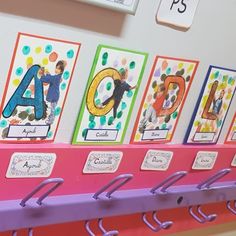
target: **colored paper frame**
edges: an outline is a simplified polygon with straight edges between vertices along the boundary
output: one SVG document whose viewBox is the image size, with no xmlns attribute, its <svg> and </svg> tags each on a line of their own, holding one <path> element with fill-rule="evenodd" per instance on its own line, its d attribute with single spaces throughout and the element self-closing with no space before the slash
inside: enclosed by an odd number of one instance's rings
<svg viewBox="0 0 236 236">
<path fill-rule="evenodd" d="M 171 142 L 180 116 L 190 88 L 198 66 L 199 62 L 195 60 L 191 60 L 176 58 L 161 56 L 157 56 L 155 59 L 151 72 L 148 83 L 145 90 L 139 110 L 138 114 L 132 134 L 130 143 L 134 144 L 141 143 L 164 143 Z M 181 102 L 175 111 L 178 111 L 178 114 L 173 126 L 171 134 L 167 134 L 170 136 L 163 139 L 155 140 L 144 140 L 140 137 L 138 141 L 134 139 L 136 139 L 136 135 L 140 136 L 141 135 L 140 131 L 138 131 L 141 119 L 142 119 L 143 113 L 145 111 L 147 111 L 147 108 L 143 108 L 145 107 L 145 102 L 148 96 L 148 91 L 149 91 L 153 81 L 161 80 L 161 76 L 162 74 L 159 75 L 157 80 L 154 79 L 154 75 L 156 72 L 158 64 L 158 60 L 162 61 L 162 66 L 159 67 L 163 67 L 163 61 L 165 64 L 169 60 L 170 63 L 176 62 L 181 68 L 178 68 L 174 69 L 175 73 L 179 70 L 183 69 L 183 67 L 187 67 L 188 68 L 192 67 L 192 70 L 189 71 L 189 69 L 184 69 L 190 73 L 191 71 L 191 75 L 189 80 L 188 85 Z M 186 79 L 185 81 L 185 87 L 186 85 Z M 156 119 L 159 119 L 158 115 Z M 165 70 L 168 69 L 166 66 Z M 187 78 L 188 73 L 185 77 Z M 157 129 L 153 129 L 154 131 Z M 167 128 L 167 132 L 169 131 Z M 183 64 L 186 63 L 186 65 Z M 164 100 L 163 103 L 164 105 Z M 173 114 L 172 112 L 171 115 Z"/>
<path fill-rule="evenodd" d="M 236 113 L 235 113 L 229 129 L 225 140 L 225 144 L 236 144 Z"/>
<path fill-rule="evenodd" d="M 140 85 L 141 81 L 144 71 L 147 60 L 148 54 L 146 53 L 125 49 L 104 45 L 99 45 L 97 49 L 93 63 L 93 65 L 90 73 L 88 82 L 84 97 L 82 102 L 82 106 L 79 114 L 78 117 L 73 137 L 72 142 L 72 144 L 92 144 L 101 145 L 105 144 L 109 145 L 114 144 L 122 144 L 124 140 L 125 134 L 125 132 L 127 129 L 131 115 L 137 95 L 138 89 Z M 143 58 L 142 66 L 140 70 L 139 76 L 137 82 L 137 89 L 135 89 L 128 113 L 122 133 L 120 140 L 120 141 L 114 140 L 116 141 L 85 141 L 87 140 L 82 141 L 78 141 L 78 135 L 80 135 L 81 130 L 81 123 L 84 117 L 83 116 L 86 108 L 87 111 L 86 104 L 86 97 L 89 90 L 90 86 L 93 81 L 95 74 L 96 76 L 95 71 L 97 66 L 100 54 L 103 48 L 105 49 L 112 50 L 120 51 L 126 53 L 134 53 L 134 54 L 142 56 Z"/>
<path fill-rule="evenodd" d="M 193 115 L 191 119 L 190 124 L 185 137 L 184 142 L 184 143 L 189 144 L 216 144 L 219 138 L 226 117 L 234 95 L 235 93 L 236 87 L 235 79 L 236 81 L 236 70 L 226 68 L 217 66 L 210 65 L 208 71 L 206 75 L 205 80 L 198 99 Z M 219 87 L 221 90 L 225 90 L 227 87 L 227 83 L 231 85 L 233 88 L 231 92 L 229 92 L 229 88 L 228 88 L 226 96 L 227 96 L 227 100 L 231 100 L 225 106 L 223 103 L 225 112 L 222 119 L 217 123 L 216 124 L 216 132 L 208 132 L 208 129 L 207 131 L 200 132 L 198 133 L 203 134 L 203 138 L 209 134 L 207 133 L 213 133 L 213 137 L 212 140 L 209 140 L 195 141 L 192 139 L 196 137 L 196 134 L 199 132 L 195 132 L 199 129 L 200 126 L 200 131 L 201 131 L 201 121 L 200 123 L 196 120 L 198 114 L 202 114 L 200 115 L 203 116 L 203 112 L 200 112 L 200 108 L 201 104 L 204 108 L 203 110 L 204 110 L 206 109 L 208 100 L 211 95 L 209 93 L 205 94 L 206 89 L 207 91 L 207 86 L 211 85 L 210 88 L 211 88 L 210 93 L 213 89 L 214 83 L 213 81 L 212 84 L 209 83 L 210 79 L 217 81 L 217 77 L 221 77 L 222 81 Z M 219 70 L 228 72 L 228 76 L 227 74 L 223 76 L 220 72 L 217 72 Z M 210 108 L 207 111 L 211 116 L 212 112 L 209 112 Z M 210 73 L 215 69 L 217 71 L 214 73 Z M 225 78 L 227 78 L 225 82 L 224 80 L 224 76 L 226 76 Z M 194 130 L 194 126 L 199 127 Z M 230 73 L 234 74 L 235 72 L 235 75 L 229 75 Z M 217 85 L 216 90 L 217 92 L 218 87 Z M 213 102 L 211 102 L 210 106 L 211 106 Z M 204 122 L 202 123 L 206 126 Z M 217 134 L 215 137 L 215 133 Z M 191 141 L 188 140 L 191 139 Z M 213 77 L 215 76 L 216 78 Z M 204 119 L 207 120 L 209 119 Z"/>
</svg>

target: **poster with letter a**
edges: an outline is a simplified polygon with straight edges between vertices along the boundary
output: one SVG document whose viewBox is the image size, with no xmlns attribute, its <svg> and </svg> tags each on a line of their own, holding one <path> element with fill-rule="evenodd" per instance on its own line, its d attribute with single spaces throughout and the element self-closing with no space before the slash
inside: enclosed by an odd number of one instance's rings
<svg viewBox="0 0 236 236">
<path fill-rule="evenodd" d="M 79 43 L 71 42 L 22 33 L 19 33 L 17 39 L 8 76 L 0 109 L 0 142 L 53 142 L 56 134 L 73 73 L 80 47 Z"/>
<path fill-rule="evenodd" d="M 225 140 L 225 143 L 228 144 L 236 144 L 236 113 L 235 113 L 229 129 L 227 136 Z"/>
<path fill-rule="evenodd" d="M 198 65 L 197 61 L 173 58 L 167 57 L 157 56 L 154 63 L 139 111 L 131 139 L 131 143 L 166 143 L 171 141 L 186 98 L 193 79 Z"/>
<path fill-rule="evenodd" d="M 125 132 L 127 128 L 138 90 L 142 77 L 148 54 L 144 53 L 102 45 L 99 44 L 91 71 L 81 110 L 79 114 L 77 123 L 73 139 L 73 144 L 121 144 L 124 139 Z"/>
<path fill-rule="evenodd" d="M 217 143 L 222 128 L 235 91 L 236 85 L 236 70 L 228 69 L 220 67 L 214 66 L 210 66 L 197 104 L 195 112 L 193 115 L 185 140 L 186 143 L 193 144 L 213 144 Z"/>
</svg>

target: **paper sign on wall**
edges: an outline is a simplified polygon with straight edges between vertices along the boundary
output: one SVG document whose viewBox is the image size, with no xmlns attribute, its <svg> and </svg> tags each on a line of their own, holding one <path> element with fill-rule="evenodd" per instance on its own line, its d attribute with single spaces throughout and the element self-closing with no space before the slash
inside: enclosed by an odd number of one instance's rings
<svg viewBox="0 0 236 236">
<path fill-rule="evenodd" d="M 154 64 L 139 111 L 131 139 L 131 143 L 150 142 L 171 142 L 180 114 L 196 71 L 198 65 L 197 61 L 164 57 L 157 57 Z"/>
<path fill-rule="evenodd" d="M 147 54 L 138 52 L 101 45 L 100 45 L 97 50 L 94 61 L 83 102 L 81 111 L 79 115 L 73 139 L 73 144 L 94 143 L 94 144 L 103 143 L 111 144 L 114 143 L 122 143 L 128 124 L 136 97 L 139 85 L 140 84 L 147 58 Z"/>
<path fill-rule="evenodd" d="M 197 7 L 199 0 L 162 0 L 159 6 L 159 7 L 156 18 L 157 22 L 165 23 L 180 27 L 188 28 L 191 26 Z"/>
<path fill-rule="evenodd" d="M 52 153 L 14 153 L 11 158 L 6 175 L 7 178 L 29 178 L 44 177 L 48 177 L 50 176 L 54 166 L 56 159 L 56 154 Z"/>
<path fill-rule="evenodd" d="M 218 152 L 209 152 L 199 151 L 197 154 L 197 155 L 192 166 L 192 169 L 203 170 L 208 170 L 213 168 L 217 158 Z"/>
<path fill-rule="evenodd" d="M 188 143 L 194 143 L 199 144 L 206 143 L 216 143 L 218 139 L 224 123 L 224 121 L 231 103 L 233 96 L 235 92 L 236 84 L 236 70 L 227 69 L 219 67 L 214 66 L 210 66 L 206 78 L 204 85 L 197 104 L 196 109 L 189 127 L 186 137 L 185 142 Z"/>
<path fill-rule="evenodd" d="M 228 144 L 236 144 L 236 113 L 235 113 L 234 117 L 231 123 L 227 136 L 225 140 L 225 143 Z"/>
<path fill-rule="evenodd" d="M 84 173 L 112 173 L 116 172 L 118 168 L 122 158 L 123 154 L 122 152 L 118 152 L 112 151 L 114 152 L 104 151 L 92 151 L 94 152 L 90 152 L 84 167 L 83 172 Z"/>
<path fill-rule="evenodd" d="M 54 140 L 71 80 L 74 68 L 78 55 L 80 44 L 65 41 L 20 33 L 18 35 L 10 69 L 0 110 L 0 140 L 5 141 L 22 142 L 46 142 Z"/>
</svg>

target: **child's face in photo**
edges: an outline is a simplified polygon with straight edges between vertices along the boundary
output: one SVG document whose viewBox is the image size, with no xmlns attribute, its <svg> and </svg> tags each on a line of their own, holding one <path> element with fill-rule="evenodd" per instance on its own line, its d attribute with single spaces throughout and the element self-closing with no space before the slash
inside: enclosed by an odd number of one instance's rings
<svg viewBox="0 0 236 236">
<path fill-rule="evenodd" d="M 63 72 L 61 70 L 58 65 L 55 69 L 55 74 L 59 74 Z"/>
</svg>

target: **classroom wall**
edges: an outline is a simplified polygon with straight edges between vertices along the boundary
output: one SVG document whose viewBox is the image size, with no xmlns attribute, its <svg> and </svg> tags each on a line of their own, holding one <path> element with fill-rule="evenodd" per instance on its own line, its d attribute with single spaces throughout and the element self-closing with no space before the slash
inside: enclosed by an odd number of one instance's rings
<svg viewBox="0 0 236 236">
<path fill-rule="evenodd" d="M 182 143 L 185 134 L 206 74 L 209 64 L 231 68 L 235 69 L 236 54 L 232 52 L 235 47 L 234 41 L 236 33 L 230 26 L 236 19 L 234 12 L 236 1 L 208 0 L 200 1 L 192 27 L 186 31 L 178 30 L 155 23 L 155 17 L 159 1 L 141 0 L 135 16 L 109 10 L 70 0 L 42 0 L 37 2 L 29 0 L 2 1 L 0 8 L 1 35 L 0 48 L 2 52 L 0 72 L 1 76 L 0 85 L 0 96 L 2 96 L 15 44 L 17 33 L 22 32 L 83 43 L 82 45 L 74 74 L 57 135 L 56 142 L 70 143 L 91 67 L 97 45 L 101 43 L 118 47 L 148 52 L 149 57 L 140 88 L 144 88 L 150 73 L 154 58 L 157 55 L 199 60 L 200 63 L 184 107 L 172 143 Z M 232 106 L 228 114 L 219 142 L 223 142 L 235 110 Z M 129 124 L 134 124 L 143 91 L 140 90 L 137 97 L 135 107 Z M 133 126 L 129 125 L 124 143 L 128 143 Z M 236 97 L 232 102 L 235 103 Z"/>
</svg>

